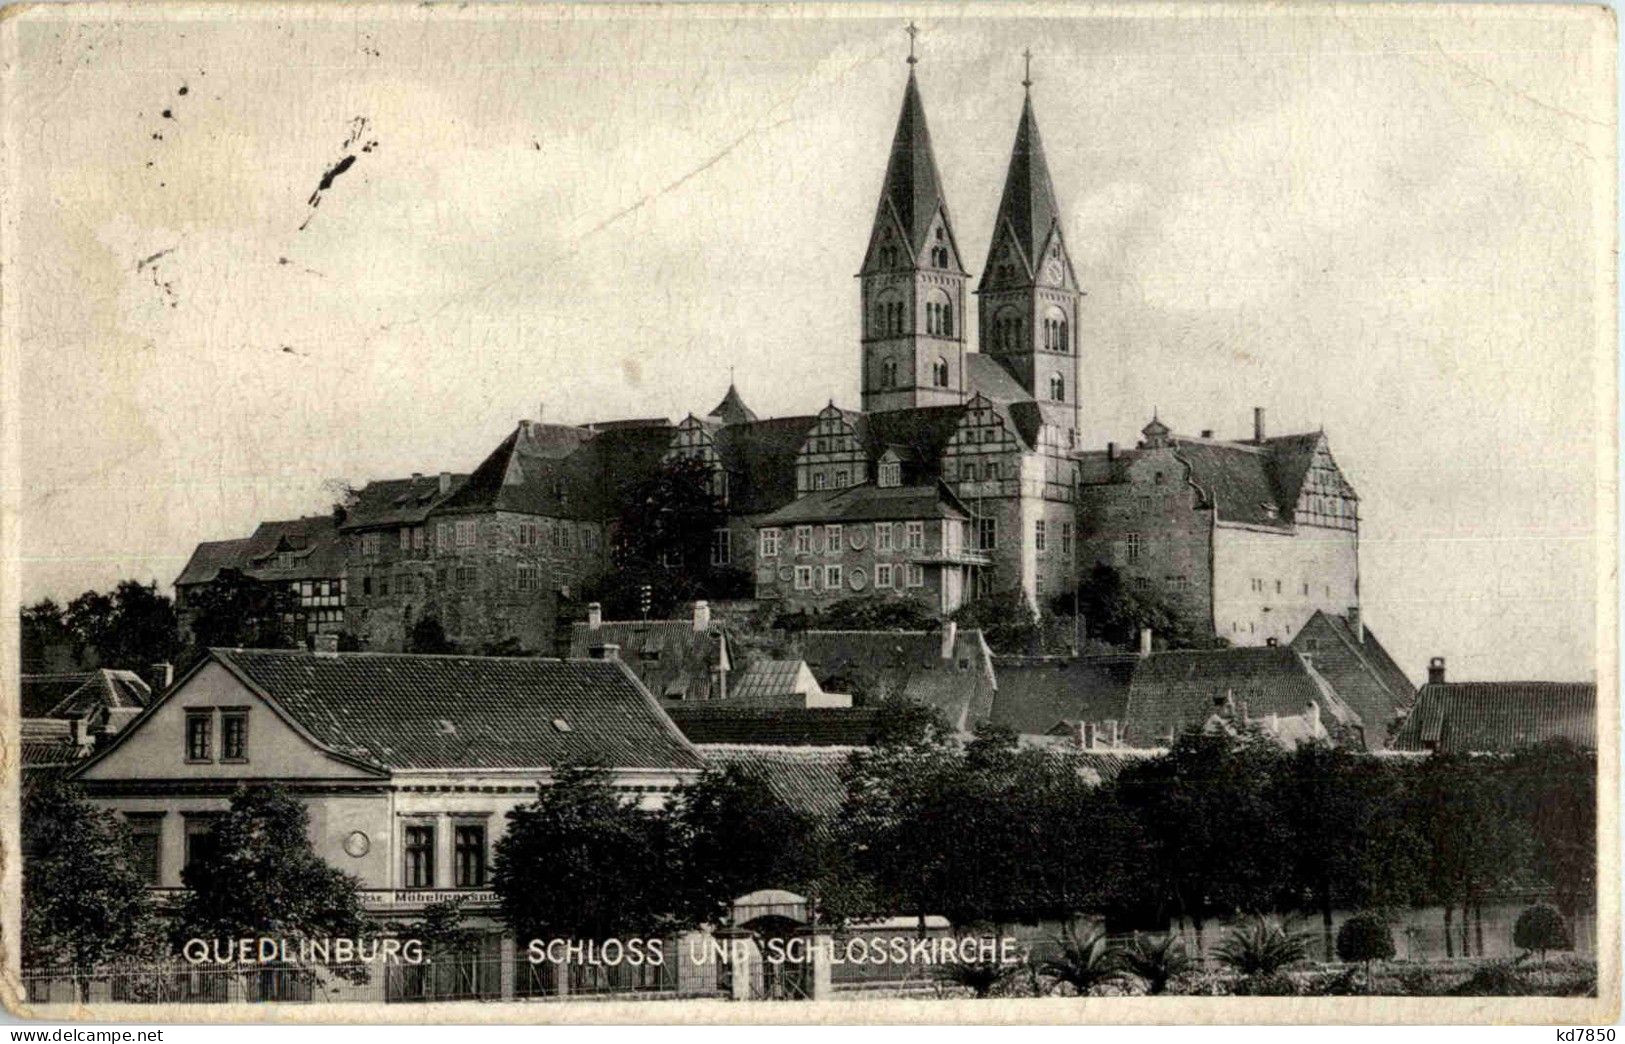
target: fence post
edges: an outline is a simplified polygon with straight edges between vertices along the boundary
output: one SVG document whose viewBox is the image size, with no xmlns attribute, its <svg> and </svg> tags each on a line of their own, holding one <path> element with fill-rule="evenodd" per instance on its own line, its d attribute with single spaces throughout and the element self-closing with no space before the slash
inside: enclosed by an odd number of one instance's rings
<svg viewBox="0 0 1625 1044">
<path fill-rule="evenodd" d="M 499 999 L 506 1001 L 515 999 L 516 993 L 517 957 L 515 939 L 505 931 L 499 936 L 498 945 L 499 973 Z"/>
</svg>

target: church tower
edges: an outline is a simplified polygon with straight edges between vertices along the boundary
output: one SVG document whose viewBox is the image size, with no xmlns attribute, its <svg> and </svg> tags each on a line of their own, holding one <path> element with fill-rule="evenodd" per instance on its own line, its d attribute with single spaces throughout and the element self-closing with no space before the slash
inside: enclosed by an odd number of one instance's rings
<svg viewBox="0 0 1625 1044">
<path fill-rule="evenodd" d="M 1080 292 L 1064 241 L 1057 202 L 1031 103 L 1030 52 L 1024 103 L 984 272 L 978 290 L 981 352 L 998 359 L 1040 405 L 1046 424 L 1058 429 L 1065 444 L 1074 442 L 1079 425 L 1079 386 L 1081 375 L 1077 339 Z"/>
<path fill-rule="evenodd" d="M 862 407 L 872 412 L 961 403 L 965 399 L 964 342 L 968 272 L 964 269 L 946 206 L 914 70 L 912 25 L 908 80 L 867 252 L 861 270 Z"/>
</svg>

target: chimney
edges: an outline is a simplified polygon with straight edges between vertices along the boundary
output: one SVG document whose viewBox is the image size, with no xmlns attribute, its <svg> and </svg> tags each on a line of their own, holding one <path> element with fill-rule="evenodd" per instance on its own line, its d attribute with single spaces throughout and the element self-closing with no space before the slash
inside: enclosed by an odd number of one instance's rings
<svg viewBox="0 0 1625 1044">
<path fill-rule="evenodd" d="M 1204 439 L 1212 439 L 1214 436 L 1214 429 L 1203 429 L 1200 434 L 1200 437 Z"/>
<path fill-rule="evenodd" d="M 709 630 L 711 621 L 710 607 L 707 600 L 698 600 L 693 603 L 693 631 L 702 632 Z"/>
<path fill-rule="evenodd" d="M 451 488 L 451 473 L 443 471 L 439 473 L 439 493 L 442 495 L 449 493 Z"/>
<path fill-rule="evenodd" d="M 411 479 L 414 484 L 423 478 L 422 473 L 418 473 L 414 472 L 411 476 Z"/>
<path fill-rule="evenodd" d="M 1117 457 L 1117 444 L 1113 441 L 1107 443 L 1106 452 L 1108 462 L 1114 462 Z"/>
<path fill-rule="evenodd" d="M 600 629 L 602 624 L 602 610 L 601 603 L 597 602 L 588 603 L 587 610 L 587 623 L 589 630 L 596 631 Z"/>
<path fill-rule="evenodd" d="M 174 669 L 172 663 L 162 660 L 151 665 L 150 669 L 152 690 L 154 694 L 167 690 L 172 685 Z"/>
<path fill-rule="evenodd" d="M 1319 731 L 1321 722 L 1321 711 L 1318 702 L 1311 700 L 1306 709 L 1307 716 L 1310 722 L 1312 732 Z"/>
<path fill-rule="evenodd" d="M 1095 748 L 1097 741 L 1097 726 L 1091 722 L 1081 723 L 1082 749 L 1091 750 Z"/>
<path fill-rule="evenodd" d="M 1428 684 L 1444 684 L 1446 679 L 1445 672 L 1445 657 L 1437 656 L 1430 659 L 1428 670 Z"/>
<path fill-rule="evenodd" d="M 1254 442 L 1261 443 L 1266 439 L 1266 432 L 1265 411 L 1263 407 L 1255 407 L 1253 412 L 1254 416 Z"/>
<path fill-rule="evenodd" d="M 1151 628 L 1146 628 L 1142 627 L 1139 632 L 1139 656 L 1144 657 L 1151 655 L 1153 644 L 1153 633 Z"/>
<path fill-rule="evenodd" d="M 950 620 L 944 624 L 941 635 L 940 658 L 944 660 L 953 660 L 957 638 L 957 622 Z"/>
<path fill-rule="evenodd" d="M 90 731 L 90 723 L 88 718 L 81 717 L 69 719 L 71 743 L 77 748 L 88 748 L 93 745 L 94 739 Z"/>
<path fill-rule="evenodd" d="M 1121 743 L 1120 724 L 1116 719 L 1108 719 L 1105 723 L 1108 744 L 1111 748 L 1115 748 L 1119 747 Z"/>
<path fill-rule="evenodd" d="M 619 660 L 620 646 L 614 643 L 598 643 L 589 647 L 589 658 L 597 660 Z"/>
<path fill-rule="evenodd" d="M 1076 721 L 1070 724 L 1070 737 L 1075 746 L 1080 749 L 1086 749 L 1088 741 L 1088 726 L 1086 722 Z"/>
<path fill-rule="evenodd" d="M 1363 645 L 1365 638 L 1365 632 L 1361 612 L 1359 606 L 1352 606 L 1347 609 L 1346 618 L 1347 622 L 1355 637 L 1357 642 Z"/>
<path fill-rule="evenodd" d="M 337 633 L 319 633 L 313 636 L 313 652 L 319 656 L 336 656 L 338 652 L 338 643 L 339 637 Z"/>
<path fill-rule="evenodd" d="M 536 418 L 536 422 L 538 425 L 542 424 L 545 417 L 545 402 L 539 402 Z"/>
<path fill-rule="evenodd" d="M 1272 636 L 1266 639 L 1266 646 L 1273 648 L 1278 646 L 1279 642 L 1277 637 Z"/>
</svg>

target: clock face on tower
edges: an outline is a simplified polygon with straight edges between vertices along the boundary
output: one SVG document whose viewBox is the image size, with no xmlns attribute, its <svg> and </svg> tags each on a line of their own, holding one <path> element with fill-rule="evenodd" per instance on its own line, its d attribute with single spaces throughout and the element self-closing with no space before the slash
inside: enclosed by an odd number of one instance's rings
<svg viewBox="0 0 1625 1044">
<path fill-rule="evenodd" d="M 1058 257 L 1052 255 L 1046 260 L 1043 270 L 1044 280 L 1049 283 L 1059 285 L 1062 281 L 1062 266 Z"/>
</svg>

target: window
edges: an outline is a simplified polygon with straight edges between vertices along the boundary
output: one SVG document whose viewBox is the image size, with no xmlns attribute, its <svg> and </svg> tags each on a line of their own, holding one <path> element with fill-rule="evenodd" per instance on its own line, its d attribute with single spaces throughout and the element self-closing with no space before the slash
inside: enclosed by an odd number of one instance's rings
<svg viewBox="0 0 1625 1044">
<path fill-rule="evenodd" d="M 1072 555 L 1073 545 L 1072 523 L 1064 520 L 1061 524 L 1061 551 L 1063 555 L 1068 556 Z"/>
<path fill-rule="evenodd" d="M 528 521 L 522 521 L 518 524 L 517 531 L 516 542 L 519 547 L 528 547 L 533 545 L 534 541 L 534 524 Z"/>
<path fill-rule="evenodd" d="M 470 588 L 476 585 L 477 579 L 477 567 L 471 564 L 457 566 L 455 573 L 455 584 L 461 588 Z"/>
<path fill-rule="evenodd" d="M 538 566 L 533 564 L 520 564 L 517 569 L 517 589 L 521 591 L 533 591 L 538 589 L 540 585 L 540 571 Z"/>
<path fill-rule="evenodd" d="M 454 886 L 461 888 L 475 888 L 483 886 L 486 880 L 486 828 L 483 823 L 475 824 L 462 824 L 454 826 Z"/>
<path fill-rule="evenodd" d="M 450 550 L 452 546 L 452 536 L 453 528 L 451 524 L 443 522 L 436 525 L 436 540 L 437 548 L 442 551 Z"/>
<path fill-rule="evenodd" d="M 213 756 L 213 711 L 188 712 L 186 716 L 186 761 L 197 762 L 211 761 Z"/>
<path fill-rule="evenodd" d="M 796 566 L 794 579 L 795 589 L 800 590 L 810 590 L 813 585 L 813 568 L 809 566 Z"/>
<path fill-rule="evenodd" d="M 1058 373 L 1053 373 L 1050 378 L 1049 387 L 1050 398 L 1055 401 L 1060 402 L 1066 402 L 1065 381 L 1062 375 Z"/>
<path fill-rule="evenodd" d="M 915 563 L 911 563 L 906 566 L 907 586 L 911 588 L 923 587 L 924 583 L 924 570 L 923 565 Z"/>
<path fill-rule="evenodd" d="M 825 554 L 837 554 L 843 549 L 843 528 L 841 524 L 828 524 L 825 528 Z"/>
<path fill-rule="evenodd" d="M 893 538 L 893 527 L 891 522 L 877 522 L 875 526 L 875 552 L 890 551 L 894 549 Z"/>
<path fill-rule="evenodd" d="M 726 566 L 731 564 L 731 540 L 729 530 L 725 527 L 714 530 L 712 537 L 710 559 L 712 566 Z"/>
<path fill-rule="evenodd" d="M 938 357 L 932 367 L 932 379 L 934 387 L 945 388 L 949 386 L 949 370 L 947 362 L 944 358 Z"/>
<path fill-rule="evenodd" d="M 185 819 L 185 866 L 190 867 L 211 856 L 214 846 L 213 827 L 218 814 L 207 813 L 187 815 Z"/>
<path fill-rule="evenodd" d="M 1035 550 L 1043 553 L 1046 549 L 1046 520 L 1035 520 L 1034 526 Z"/>
<path fill-rule="evenodd" d="M 780 532 L 775 528 L 764 528 L 760 533 L 760 553 L 762 557 L 774 557 L 778 556 Z"/>
<path fill-rule="evenodd" d="M 404 831 L 404 852 L 403 883 L 406 888 L 434 888 L 435 829 L 432 824 L 407 825 Z"/>
<path fill-rule="evenodd" d="M 826 474 L 821 471 L 813 474 L 813 488 L 816 490 L 822 490 L 826 488 L 827 480 Z"/>
<path fill-rule="evenodd" d="M 379 576 L 378 592 L 381 597 L 385 597 L 389 595 L 391 586 L 390 579 L 387 575 Z"/>
<path fill-rule="evenodd" d="M 465 520 L 458 520 L 455 524 L 456 547 L 471 547 L 475 545 L 476 539 L 476 522 L 470 518 Z"/>
<path fill-rule="evenodd" d="M 887 359 L 881 363 L 881 386 L 886 389 L 895 388 L 897 381 L 897 364 L 895 360 Z"/>
<path fill-rule="evenodd" d="M 361 535 L 361 548 L 363 557 L 370 558 L 375 558 L 379 555 L 381 548 L 380 534 L 376 532 L 369 532 Z"/>
<path fill-rule="evenodd" d="M 829 565 L 824 567 L 824 586 L 826 590 L 839 590 L 843 583 L 843 574 L 842 567 L 838 565 Z"/>
<path fill-rule="evenodd" d="M 977 530 L 977 549 L 985 551 L 996 549 L 997 545 L 997 520 L 993 517 L 981 517 L 976 520 Z"/>
<path fill-rule="evenodd" d="M 893 577 L 893 565 L 881 563 L 874 566 L 875 585 L 876 589 L 889 589 L 894 586 Z"/>
<path fill-rule="evenodd" d="M 907 521 L 906 526 L 906 550 L 916 551 L 924 549 L 924 521 Z"/>
<path fill-rule="evenodd" d="M 835 477 L 835 488 L 839 489 L 848 487 L 850 484 L 850 474 L 846 469 L 836 470 Z"/>
<path fill-rule="evenodd" d="M 812 528 L 809 524 L 795 527 L 795 552 L 800 554 L 811 553 L 812 549 Z"/>
<path fill-rule="evenodd" d="M 362 592 L 364 596 L 370 596 L 372 592 L 372 579 L 369 575 L 362 578 Z"/>
<path fill-rule="evenodd" d="M 132 868 L 142 882 L 155 886 L 161 884 L 161 860 L 162 814 L 148 814 L 133 813 L 125 815 L 132 842 Z"/>
<path fill-rule="evenodd" d="M 398 531 L 399 541 L 399 548 L 402 553 L 410 552 L 411 548 L 411 541 L 412 527 L 403 527 Z"/>
<path fill-rule="evenodd" d="M 1128 533 L 1125 539 L 1126 557 L 1128 562 L 1133 563 L 1140 561 L 1143 550 L 1143 538 L 1141 534 L 1135 533 Z"/>
<path fill-rule="evenodd" d="M 1275 590 L 1277 594 L 1282 593 L 1282 581 L 1278 579 L 1275 582 Z"/>
<path fill-rule="evenodd" d="M 878 484 L 882 487 L 895 487 L 900 485 L 900 463 L 896 461 L 883 461 L 878 467 Z"/>
<path fill-rule="evenodd" d="M 417 551 L 424 550 L 426 540 L 425 531 L 426 527 L 422 526 L 412 527 L 412 550 Z"/>
<path fill-rule="evenodd" d="M 232 710 L 221 712 L 221 757 L 223 761 L 247 761 L 247 752 L 248 712 L 244 710 Z"/>
</svg>

